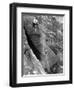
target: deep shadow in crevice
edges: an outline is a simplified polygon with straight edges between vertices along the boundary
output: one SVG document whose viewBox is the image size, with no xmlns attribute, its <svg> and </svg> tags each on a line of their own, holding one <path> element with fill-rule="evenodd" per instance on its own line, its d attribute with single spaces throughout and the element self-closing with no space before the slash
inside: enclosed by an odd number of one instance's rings
<svg viewBox="0 0 74 90">
<path fill-rule="evenodd" d="M 24 28 L 27 39 L 27 41 L 30 47 L 37 58 L 37 59 L 41 60 L 41 55 L 40 51 L 36 48 L 32 41 L 30 37 L 30 35 L 28 35 L 28 33 L 25 27 Z"/>
</svg>

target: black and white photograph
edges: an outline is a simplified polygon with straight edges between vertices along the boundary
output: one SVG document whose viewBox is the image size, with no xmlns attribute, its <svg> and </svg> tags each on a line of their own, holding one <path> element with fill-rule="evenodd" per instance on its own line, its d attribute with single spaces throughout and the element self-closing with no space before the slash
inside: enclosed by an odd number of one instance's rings
<svg viewBox="0 0 74 90">
<path fill-rule="evenodd" d="M 10 3 L 10 86 L 14 87 L 29 86 L 49 85 L 62 84 L 71 84 L 72 82 L 72 7 L 68 6 L 49 5 L 33 4 L 12 3 L 11 5 Z"/>
<path fill-rule="evenodd" d="M 63 65 L 63 32 L 64 30 L 63 25 L 64 19 L 64 15 L 53 15 L 51 14 L 47 15 L 31 14 L 27 14 L 23 13 L 22 16 L 22 62 L 21 60 L 22 64 L 22 76 L 27 75 L 38 75 L 42 74 L 40 75 L 52 74 L 56 74 L 63 73 L 63 68 L 64 70 Z"/>
</svg>

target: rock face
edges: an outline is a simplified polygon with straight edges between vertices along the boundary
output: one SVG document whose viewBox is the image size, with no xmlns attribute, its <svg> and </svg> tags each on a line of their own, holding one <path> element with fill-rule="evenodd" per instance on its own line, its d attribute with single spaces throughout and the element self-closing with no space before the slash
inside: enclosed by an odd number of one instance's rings
<svg viewBox="0 0 74 90">
<path fill-rule="evenodd" d="M 40 39 L 39 35 L 35 34 L 30 34 L 32 35 L 29 34 L 25 31 L 27 38 L 29 46 L 30 46 L 34 53 L 40 61 L 40 56 L 41 52 L 40 52 L 39 48 L 41 48 Z"/>
<path fill-rule="evenodd" d="M 23 29 L 25 33 L 24 35 L 26 36 L 27 42 L 27 46 L 29 46 L 30 50 L 29 48 L 30 56 L 29 54 L 27 55 L 32 58 L 30 60 L 26 57 L 28 59 L 25 63 L 27 62 L 28 66 L 29 68 L 30 66 L 30 70 L 28 67 L 27 71 L 24 69 L 26 72 L 24 73 L 28 74 L 28 70 L 30 74 L 35 74 L 33 73 L 39 74 L 43 74 L 50 73 L 48 74 L 53 73 L 59 73 L 60 71 L 59 72 L 60 64 L 59 66 L 60 60 L 60 54 L 58 55 L 59 48 L 58 50 L 59 47 L 60 49 L 59 45 L 60 42 L 56 42 L 58 41 L 55 39 L 58 32 L 56 32 L 57 28 L 54 26 L 56 29 L 52 31 L 53 30 L 48 30 L 48 28 L 44 25 L 45 23 L 43 22 L 42 24 L 41 22 L 35 25 L 33 25 L 33 19 L 36 17 L 32 16 L 28 16 L 23 17 L 23 24 L 24 22 L 23 27 L 25 29 Z M 61 41 L 62 39 L 62 33 L 58 35 L 60 37 L 61 34 Z M 61 46 L 61 50 L 63 45 L 60 45 Z M 55 25 L 56 20 L 54 23 Z M 62 60 L 61 60 L 62 62 L 64 61 Z M 34 26 L 36 27 L 33 27 Z M 25 56 L 25 53 L 24 54 Z M 28 64 L 29 63 L 31 64 Z"/>
</svg>

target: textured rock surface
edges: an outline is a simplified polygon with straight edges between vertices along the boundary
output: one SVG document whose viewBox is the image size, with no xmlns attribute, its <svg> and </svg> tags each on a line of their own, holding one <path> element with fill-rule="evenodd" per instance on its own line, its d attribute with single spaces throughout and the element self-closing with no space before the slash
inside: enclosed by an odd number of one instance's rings
<svg viewBox="0 0 74 90">
<path fill-rule="evenodd" d="M 49 16 L 38 16 L 40 17 L 32 16 L 23 16 L 23 29 L 24 35 L 23 33 L 24 37 L 23 38 L 24 42 L 26 42 L 26 44 L 24 43 L 23 47 L 24 46 L 25 46 L 24 49 L 25 51 L 25 48 L 28 48 L 28 52 L 25 54 L 24 52 L 24 70 L 25 74 L 24 72 L 25 75 L 30 74 L 39 74 L 54 73 L 62 73 L 63 71 L 63 67 L 62 69 L 60 68 L 63 64 L 62 65 L 63 61 L 63 57 L 62 59 L 63 55 L 63 33 L 61 32 L 62 28 L 61 24 L 62 25 L 59 21 L 58 23 L 58 19 L 56 22 L 56 18 L 52 18 L 52 16 L 48 17 Z M 36 17 L 38 19 L 39 23 L 34 27 L 33 26 L 33 19 Z"/>
</svg>

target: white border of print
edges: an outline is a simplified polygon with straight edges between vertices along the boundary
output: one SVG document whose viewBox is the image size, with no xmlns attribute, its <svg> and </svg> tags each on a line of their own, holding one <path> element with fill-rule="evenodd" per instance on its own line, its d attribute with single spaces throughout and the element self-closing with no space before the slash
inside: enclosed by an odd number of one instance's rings
<svg viewBox="0 0 74 90">
<path fill-rule="evenodd" d="M 62 81 L 69 80 L 69 10 L 61 10 L 57 9 L 59 10 L 55 9 L 48 9 L 34 8 L 28 8 L 24 7 L 26 8 L 21 7 L 19 8 L 18 6 L 17 11 L 17 83 L 25 83 L 40 82 L 45 82 L 58 81 Z M 21 74 L 21 52 L 22 54 L 21 49 L 21 42 L 22 42 L 21 38 L 22 40 L 21 35 L 21 30 L 22 26 L 21 19 L 21 13 L 39 13 L 43 14 L 41 13 L 56 14 L 64 14 L 65 15 L 64 18 L 64 23 L 63 21 L 64 25 L 63 29 L 64 27 L 63 36 L 63 44 L 64 42 L 63 47 L 64 51 L 63 52 L 63 56 L 64 66 L 63 64 L 64 68 L 64 73 L 62 74 L 58 74 L 52 75 L 54 74 L 48 75 L 37 75 L 36 77 L 32 76 L 28 76 L 22 77 Z"/>
</svg>

